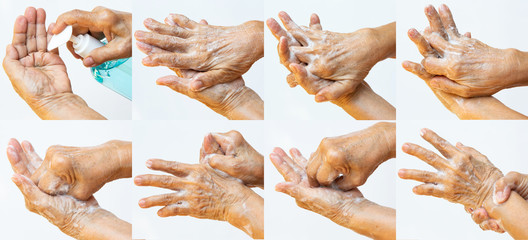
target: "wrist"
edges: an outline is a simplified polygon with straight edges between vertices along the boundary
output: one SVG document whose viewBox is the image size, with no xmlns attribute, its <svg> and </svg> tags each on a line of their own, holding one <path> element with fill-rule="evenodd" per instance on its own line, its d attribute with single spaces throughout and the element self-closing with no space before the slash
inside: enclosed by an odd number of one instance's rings
<svg viewBox="0 0 528 240">
<path fill-rule="evenodd" d="M 227 96 L 222 102 L 220 109 L 214 110 L 222 115 L 231 120 L 262 120 L 264 116 L 264 104 L 261 98 L 251 89 L 245 86 L 243 86 Z"/>
<path fill-rule="evenodd" d="M 132 176 L 132 143 L 127 141 L 112 140 L 103 144 L 109 154 L 112 158 L 113 173 L 109 181 L 111 181 L 123 178 L 128 178 Z"/>
<path fill-rule="evenodd" d="M 391 23 L 374 28 L 372 28 L 373 41 L 374 45 L 372 46 L 373 52 L 376 52 L 378 57 L 376 60 L 381 61 L 388 58 L 396 58 L 396 37 L 395 33 L 396 29 L 396 26 L 394 22 Z"/>
<path fill-rule="evenodd" d="M 264 235 L 264 226 L 263 228 L 264 221 L 263 217 L 264 201 L 262 197 L 246 187 L 245 191 L 241 191 L 240 199 L 234 204 L 231 204 L 226 212 L 225 220 L 234 226 L 240 229 L 245 232 L 253 238 L 262 239 Z"/>
<path fill-rule="evenodd" d="M 505 77 L 502 81 L 508 81 L 506 88 L 509 88 L 521 86 L 528 86 L 528 52 L 524 52 L 516 49 L 505 49 L 507 57 L 511 64 L 507 64 L 510 69 Z"/>
<path fill-rule="evenodd" d="M 476 208 L 482 207 L 485 207 L 486 203 L 490 200 L 492 201 L 494 192 L 493 191 L 495 182 L 503 176 L 501 172 L 497 170 L 498 171 L 491 171 L 489 176 L 484 180 L 480 188 L 478 189 L 477 194 L 479 197 L 476 203 L 476 206 L 472 206 Z"/>
<path fill-rule="evenodd" d="M 379 133 L 380 143 L 385 143 L 383 144 L 379 144 L 384 146 L 381 151 L 382 152 L 384 153 L 383 161 L 396 157 L 396 123 L 392 122 L 379 122 L 372 126 L 373 130 L 374 128 L 378 135 Z"/>
<path fill-rule="evenodd" d="M 255 62 L 261 58 L 264 57 L 264 25 L 263 21 L 254 20 L 243 23 L 243 27 L 248 35 L 249 42 L 247 43 L 251 44 L 253 52 L 252 57 L 253 55 L 253 62 Z"/>
<path fill-rule="evenodd" d="M 84 100 L 80 97 L 72 93 L 62 93 L 49 96 L 33 101 L 27 101 L 27 102 L 33 110 L 41 119 L 46 120 L 55 120 L 78 119 L 104 119 L 104 117 L 100 115 L 90 108 Z"/>
<path fill-rule="evenodd" d="M 77 226 L 75 227 L 80 227 L 79 235 L 75 238 L 80 240 L 99 239 L 131 239 L 131 235 L 132 233 L 130 224 L 120 219 L 110 212 L 99 207 L 94 210 L 90 210 L 89 214 L 85 215 L 81 220 L 77 222 Z"/>
</svg>

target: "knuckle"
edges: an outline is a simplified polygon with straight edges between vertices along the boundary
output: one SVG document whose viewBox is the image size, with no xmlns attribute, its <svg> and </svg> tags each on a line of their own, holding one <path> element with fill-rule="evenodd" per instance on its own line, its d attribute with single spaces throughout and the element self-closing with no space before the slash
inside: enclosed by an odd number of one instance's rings
<svg viewBox="0 0 528 240">
<path fill-rule="evenodd" d="M 98 11 L 99 17 L 100 18 L 102 22 L 112 24 L 117 22 L 118 20 L 118 18 L 114 11 L 107 8 L 103 8 Z"/>
</svg>

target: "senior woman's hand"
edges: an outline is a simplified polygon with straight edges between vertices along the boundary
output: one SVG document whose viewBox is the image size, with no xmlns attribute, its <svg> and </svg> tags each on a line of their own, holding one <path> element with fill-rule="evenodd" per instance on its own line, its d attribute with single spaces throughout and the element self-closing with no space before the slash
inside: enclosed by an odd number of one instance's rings
<svg viewBox="0 0 528 240">
<path fill-rule="evenodd" d="M 153 54 L 146 57 L 142 61 L 145 66 L 164 66 L 182 69 L 190 69 L 200 72 L 191 79 L 190 90 L 197 91 L 222 83 L 230 82 L 240 78 L 244 73 L 248 71 L 254 62 L 263 57 L 263 23 L 259 21 L 249 21 L 240 25 L 227 27 L 210 25 L 193 21 L 180 14 L 170 14 L 166 20 L 167 25 L 149 18 L 144 21 L 144 26 L 152 32 L 136 31 L 135 36 L 137 41 L 151 45 L 165 50 L 168 52 Z"/>
<path fill-rule="evenodd" d="M 364 184 L 368 178 L 380 164 L 389 159 L 395 157 L 396 145 L 396 127 L 394 123 L 377 123 L 371 127 L 342 136 L 324 138 L 321 142 L 316 151 L 311 155 L 306 168 L 306 172 L 312 186 L 330 186 L 334 184 L 341 190 L 350 190 Z"/>
<path fill-rule="evenodd" d="M 263 199 L 257 194 L 234 178 L 222 176 L 215 170 L 205 164 L 188 164 L 171 161 L 167 161 L 156 159 L 151 159 L 146 162 L 147 167 L 153 170 L 162 171 L 172 175 L 160 175 L 148 174 L 136 176 L 133 182 L 139 186 L 150 186 L 168 189 L 174 192 L 144 198 L 139 201 L 139 206 L 143 208 L 162 206 L 158 213 L 159 217 L 180 216 L 190 216 L 198 218 L 226 221 L 255 238 L 263 238 Z"/>
<path fill-rule="evenodd" d="M 29 142 L 25 141 L 21 144 L 15 139 L 11 139 L 8 145 L 8 159 L 14 168 L 18 167 L 22 164 L 22 170 L 29 162 L 32 172 L 26 176 L 32 179 L 43 192 L 52 195 L 61 195 L 68 194 L 80 200 L 87 200 L 105 184 L 108 182 L 121 178 L 131 177 L 131 166 L 132 162 L 131 153 L 131 143 L 127 142 L 114 140 L 97 146 L 89 147 L 72 147 L 55 145 L 48 148 L 45 158 L 42 160 Z"/>
<path fill-rule="evenodd" d="M 465 97 L 489 96 L 503 89 L 519 86 L 527 84 L 528 76 L 528 71 L 526 66 L 528 65 L 528 54 L 515 49 L 499 49 L 488 46 L 480 41 L 466 36 L 460 35 L 453 19 L 451 12 L 447 6 L 442 4 L 439 9 L 439 14 L 432 5 L 425 8 L 425 13 L 430 23 L 431 31 L 424 36 L 432 47 L 433 47 L 439 55 L 425 57 L 422 62 L 427 72 L 436 75 L 444 75 L 449 79 L 443 78 L 434 79 L 430 84 L 432 88 Z"/>
<path fill-rule="evenodd" d="M 105 46 L 92 50 L 87 57 L 83 59 L 83 64 L 87 67 L 95 67 L 107 61 L 117 59 L 132 57 L 132 13 L 118 11 L 99 6 L 90 11 L 85 11 L 76 9 L 62 14 L 57 18 L 56 25 L 52 29 L 52 34 L 57 34 L 63 31 L 66 26 L 71 25 L 73 28 L 73 35 L 85 34 L 88 33 L 98 39 L 106 38 L 108 42 Z M 68 42 L 67 46 L 71 53 L 77 58 L 82 58 L 75 53 L 72 42 Z"/>
<path fill-rule="evenodd" d="M 459 203 L 463 205 L 467 208 L 476 209 L 482 206 L 485 200 L 492 197 L 493 191 L 493 185 L 502 175 L 501 171 L 494 166 L 484 155 L 474 149 L 465 146 L 459 143 L 455 147 L 432 131 L 428 129 L 421 129 L 421 136 L 438 150 L 445 158 L 443 158 L 435 153 L 418 145 L 410 143 L 406 143 L 402 146 L 402 150 L 406 153 L 416 157 L 435 168 L 438 172 L 434 173 L 429 171 L 410 169 L 400 169 L 398 173 L 399 177 L 403 179 L 410 179 L 424 183 L 414 187 L 413 192 L 419 195 L 427 195 L 445 199 L 454 203 Z"/>
<path fill-rule="evenodd" d="M 247 186 L 264 188 L 264 157 L 251 146 L 238 131 L 233 130 L 226 133 L 211 133 L 204 137 L 204 139 L 200 153 L 200 161 L 201 163 L 210 165 L 212 168 L 217 169 L 235 178 L 239 179 Z"/>
<path fill-rule="evenodd" d="M 356 188 L 347 191 L 343 191 L 325 187 L 314 187 L 310 186 L 305 169 L 307 161 L 296 148 L 290 150 L 291 158 L 280 148 L 275 148 L 269 156 L 272 162 L 286 182 L 280 183 L 276 185 L 276 190 L 287 194 L 295 199 L 298 206 L 326 217 L 338 224 L 347 228 L 351 229 L 357 233 L 378 239 L 395 239 L 395 213 L 393 209 L 387 208 L 376 204 L 364 198 L 360 191 Z"/>
<path fill-rule="evenodd" d="M 89 107 L 83 99 L 77 95 L 73 94 L 71 87 L 70 80 L 67 73 L 65 64 L 59 56 L 57 50 L 49 52 L 46 47 L 51 36 L 52 23 L 47 32 L 45 26 L 46 12 L 42 9 L 36 9 L 32 7 L 28 7 L 25 12 L 24 16 L 18 16 L 15 22 L 13 38 L 12 43 L 7 46 L 6 51 L 6 55 L 3 61 L 3 66 L 5 71 L 11 82 L 14 89 L 18 94 L 31 108 L 41 119 L 103 119 L 105 118 Z"/>
</svg>

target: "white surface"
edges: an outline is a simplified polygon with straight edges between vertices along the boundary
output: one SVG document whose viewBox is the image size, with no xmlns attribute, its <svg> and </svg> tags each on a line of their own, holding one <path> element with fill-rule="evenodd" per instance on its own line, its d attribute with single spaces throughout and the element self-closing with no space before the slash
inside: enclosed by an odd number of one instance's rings
<svg viewBox="0 0 528 240">
<path fill-rule="evenodd" d="M 411 142 L 434 151 L 440 155 L 436 149 L 419 136 L 420 129 L 426 127 L 434 131 L 452 144 L 459 142 L 472 147 L 488 157 L 491 162 L 505 174 L 511 171 L 527 172 L 528 166 L 526 159 L 526 148 L 528 123 L 524 121 L 399 121 L 397 127 L 397 154 L 398 158 L 397 165 L 398 169 L 403 168 L 428 170 L 433 171 L 434 169 L 416 157 L 403 153 L 400 148 L 404 142 Z M 512 239 L 506 234 L 500 234 L 489 231 L 484 232 L 472 220 L 470 215 L 466 213 L 462 205 L 449 202 L 443 199 L 427 196 L 419 196 L 412 193 L 412 188 L 420 182 L 398 179 L 397 184 L 397 233 L 398 239 L 475 239 L 483 240 L 490 239 Z"/>
<path fill-rule="evenodd" d="M 109 119 L 131 119 L 131 114 L 132 102 L 97 82 L 92 76 L 89 68 L 84 67 L 81 60 L 75 59 L 65 46 L 59 48 L 61 58 L 62 58 L 66 65 L 68 74 L 71 81 L 73 92 L 83 98 L 88 104 L 93 109 Z M 5 55 L 5 47 L 11 43 L 13 28 L 16 17 L 24 14 L 26 7 L 33 6 L 36 8 L 43 8 L 46 12 L 46 26 L 55 21 L 60 14 L 74 9 L 78 9 L 90 11 L 95 7 L 100 5 L 113 9 L 117 9 L 123 11 L 131 12 L 131 6 L 130 2 L 126 0 L 106 1 L 63 1 L 59 0 L 37 1 L 2 0 L 0 11 L 1 30 L 0 39 L 0 55 L 3 59 Z M 4 114 L 0 114 L 0 119 L 40 119 L 14 90 L 5 72 L 2 70 L 0 74 L 0 108 Z"/>
<path fill-rule="evenodd" d="M 144 174 L 167 174 L 160 171 L 154 171 L 146 168 L 145 161 L 152 158 L 156 158 L 193 164 L 199 163 L 199 152 L 205 135 L 211 132 L 227 132 L 231 130 L 237 130 L 243 135 L 247 142 L 263 155 L 268 153 L 263 152 L 264 136 L 263 122 L 259 121 L 214 122 L 208 121 L 181 121 L 177 123 L 170 121 L 145 121 L 134 121 L 134 140 L 133 149 L 134 153 L 133 166 L 133 176 Z M 140 198 L 171 192 L 170 190 L 152 187 L 141 187 L 135 186 L 131 200 L 134 206 L 133 211 L 133 239 L 172 239 L 176 236 L 180 239 L 187 239 L 191 240 L 200 239 L 251 239 L 244 232 L 226 222 L 195 218 L 187 216 L 177 216 L 165 218 L 158 217 L 157 212 L 161 207 L 154 207 L 147 209 L 141 209 L 137 204 Z M 263 191 L 257 188 L 253 188 L 258 194 L 263 195 Z"/>
<path fill-rule="evenodd" d="M 363 1 L 329 0 L 325 1 L 315 0 L 304 0 L 301 5 L 299 1 L 267 0 L 265 6 L 265 18 L 275 18 L 279 23 L 278 14 L 281 10 L 287 12 L 298 25 L 308 25 L 311 13 L 315 13 L 319 15 L 323 29 L 336 32 L 353 32 L 361 28 L 370 27 L 377 27 L 395 21 L 395 9 L 396 1 L 389 0 L 379 1 Z M 302 87 L 290 88 L 285 80 L 289 72 L 280 62 L 277 51 L 278 42 L 266 26 L 265 29 L 265 70 L 266 92 L 274 94 L 265 99 L 265 118 L 274 120 L 291 119 L 304 119 L 308 120 L 317 119 L 333 120 L 338 119 L 352 119 L 342 109 L 331 103 L 315 103 L 314 96 L 306 93 Z M 392 59 L 387 59 L 376 64 L 365 79 L 376 93 L 395 106 L 396 100 L 396 84 L 395 73 L 396 61 Z"/>
<path fill-rule="evenodd" d="M 174 72 L 165 67 L 145 67 L 140 62 L 146 55 L 137 49 L 135 39 L 133 39 L 133 66 L 134 100 L 133 115 L 134 119 L 160 120 L 179 119 L 226 119 L 201 103 L 164 86 L 159 86 L 155 84 L 156 79 L 169 75 L 175 75 Z M 133 30 L 146 30 L 142 22 L 147 18 L 152 18 L 161 22 L 171 13 L 177 13 L 182 14 L 195 21 L 207 20 L 210 25 L 231 26 L 238 25 L 251 20 L 263 20 L 263 1 L 259 0 L 250 1 L 242 0 L 219 1 L 213 0 L 179 1 L 164 0 L 158 1 L 154 4 L 148 4 L 144 1 L 134 0 L 132 5 L 135 10 L 133 17 Z M 261 98 L 265 100 L 264 94 L 263 61 L 262 59 L 255 63 L 247 73 L 243 75 L 246 85 L 255 91 Z"/>
<path fill-rule="evenodd" d="M 307 158 L 316 150 L 321 140 L 326 137 L 343 135 L 366 128 L 374 124 L 374 121 L 351 122 L 347 121 L 315 121 L 311 122 L 283 121 L 269 121 L 267 128 L 265 159 L 265 181 L 266 187 L 265 210 L 265 239 L 369 239 L 341 226 L 318 214 L 301 208 L 297 206 L 294 199 L 287 195 L 274 190 L 275 184 L 285 181 L 269 160 L 269 155 L 275 147 L 280 147 L 288 152 L 290 148 L 295 147 Z M 366 198 L 381 205 L 393 208 L 396 206 L 395 197 L 395 190 L 396 164 L 394 158 L 380 165 L 363 186 L 358 187 Z"/>
<path fill-rule="evenodd" d="M 10 138 L 15 138 L 20 141 L 25 140 L 30 141 L 41 158 L 45 157 L 46 150 L 49 146 L 58 144 L 68 146 L 95 146 L 114 139 L 132 141 L 131 122 L 121 121 L 102 122 L 74 121 L 55 121 L 51 122 L 45 121 L 4 121 L 0 126 L 0 153 L 2 157 L 0 163 L 0 204 L 4 207 L 0 208 L 0 224 L 2 228 L 3 239 L 71 239 L 44 218 L 26 209 L 23 196 L 15 184 L 10 179 L 13 173 L 11 166 L 6 156 L 7 144 Z M 132 214 L 130 210 L 135 206 L 131 200 L 132 179 L 121 179 L 107 184 L 94 195 L 101 207 L 110 211 L 123 220 L 131 222 Z"/>
<path fill-rule="evenodd" d="M 429 24 L 423 10 L 427 4 L 432 4 L 436 8 L 444 2 L 451 10 L 456 24 L 460 33 L 471 32 L 473 37 L 495 48 L 514 48 L 524 51 L 528 50 L 526 42 L 528 32 L 519 30 L 519 26 L 528 26 L 528 16 L 525 11 L 528 6 L 528 1 L 512 1 L 507 4 L 501 1 L 486 0 L 476 3 L 472 1 L 458 1 L 454 0 L 432 1 L 425 2 L 420 0 L 404 0 L 398 1 L 397 8 L 397 83 L 397 96 L 398 101 L 397 114 L 398 119 L 435 119 L 439 120 L 448 119 L 457 119 L 455 115 L 450 112 L 445 108 L 421 79 L 401 67 L 401 62 L 408 60 L 419 63 L 423 58 L 412 41 L 407 37 L 407 29 L 414 28 L 421 32 Z M 528 91 L 527 87 L 502 90 L 494 96 L 507 106 L 525 115 L 528 115 L 528 105 L 526 104 Z"/>
</svg>

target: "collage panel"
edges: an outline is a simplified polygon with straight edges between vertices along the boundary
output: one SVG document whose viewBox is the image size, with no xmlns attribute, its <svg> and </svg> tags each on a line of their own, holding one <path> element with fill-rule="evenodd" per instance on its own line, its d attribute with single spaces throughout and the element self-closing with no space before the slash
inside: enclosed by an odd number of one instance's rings
<svg viewBox="0 0 528 240">
<path fill-rule="evenodd" d="M 170 239 L 176 235 L 183 239 L 262 239 L 264 234 L 264 144 L 264 126 L 262 122 L 245 121 L 237 122 L 179 121 L 177 125 L 171 121 L 135 121 L 134 126 L 134 150 L 133 173 L 134 178 L 133 205 L 133 239 Z"/>
<path fill-rule="evenodd" d="M 368 121 L 355 122 L 341 121 L 268 121 L 266 153 L 266 200 L 265 204 L 266 220 L 266 239 L 323 239 L 327 237 L 357 239 L 395 239 L 396 193 L 395 179 L 396 175 L 395 148 L 396 123 Z M 320 182 L 318 187 L 310 178 Z"/>
<path fill-rule="evenodd" d="M 326 1 L 308 0 L 301 4 L 295 1 L 267 0 L 265 6 L 266 25 L 265 34 L 265 51 L 266 84 L 267 92 L 273 92 L 273 96 L 267 99 L 266 115 L 269 120 L 348 120 L 352 118 L 365 120 L 380 119 L 394 120 L 396 103 L 395 59 L 395 1 L 354 1 L 338 0 Z M 284 43 L 278 44 L 281 37 L 285 37 Z M 299 70 L 292 73 L 292 67 Z"/>
<path fill-rule="evenodd" d="M 0 208 L 0 222 L 3 236 L 8 239 L 130 239 L 134 204 L 130 199 L 132 199 L 131 159 L 132 123 L 128 121 L 95 122 L 83 121 L 57 122 L 13 121 L 5 121 L 0 128 L 0 141 L 2 145 L 2 157 L 0 172 L 2 179 L 0 183 L 0 202 L 7 207 Z"/>
<path fill-rule="evenodd" d="M 237 0 L 223 1 L 208 0 L 192 1 L 172 1 L 168 0 L 158 1 L 154 4 L 145 1 L 133 0 L 133 6 L 136 10 L 133 20 L 134 37 L 133 41 L 134 67 L 134 119 L 159 120 L 192 120 L 197 119 L 210 120 L 233 119 L 264 119 L 264 66 L 261 59 L 264 55 L 262 29 L 264 0 L 252 1 Z M 196 89 L 198 81 L 204 85 Z"/>
<path fill-rule="evenodd" d="M 0 97 L 0 107 L 10 114 L 1 114 L 0 119 L 10 120 L 65 119 L 105 119 L 124 120 L 132 118 L 132 103 L 131 98 L 132 84 L 131 53 L 130 46 L 131 28 L 131 17 L 132 7 L 129 0 L 120 0 L 101 3 L 92 1 L 76 2 L 58 0 L 44 1 L 21 1 L 8 0 L 2 1 L 1 16 L 3 34 L 0 40 L 0 55 L 4 57 L 0 86 L 2 90 Z M 124 53 L 116 52 L 116 46 L 111 50 L 98 50 L 89 56 L 83 54 L 94 46 L 100 47 L 104 44 L 97 40 L 105 39 L 104 30 L 122 45 L 128 45 Z M 78 41 L 79 47 L 74 49 L 72 42 L 66 44 L 71 34 L 80 38 L 88 40 Z M 103 14 L 115 18 L 115 22 L 102 21 Z M 52 42 L 53 31 L 60 31 L 61 37 L 57 34 Z M 78 53 L 91 60 L 84 63 Z M 115 25 L 121 27 L 121 32 L 111 28 Z M 92 38 L 85 34 L 90 33 L 98 38 Z M 73 25 L 72 30 L 65 25 Z M 65 30 L 56 30 L 64 26 Z M 58 47 L 55 51 L 49 47 Z M 55 29 L 48 28 L 61 25 Z M 93 45 L 86 46 L 88 41 Z M 100 19 L 95 22 L 91 19 Z M 77 9 L 83 12 L 73 11 Z"/>
<path fill-rule="evenodd" d="M 528 140 L 526 135 L 528 124 L 523 121 L 399 121 L 397 128 L 397 151 L 398 161 L 397 165 L 399 178 L 397 182 L 397 239 L 522 239 L 526 218 L 525 211 L 528 205 L 525 192 L 523 193 L 522 177 L 518 176 L 519 183 L 517 191 L 522 197 L 512 191 L 507 202 L 499 203 L 495 191 L 504 189 L 498 183 L 504 181 L 501 177 L 511 175 L 515 172 L 526 174 L 528 164 L 525 160 L 525 144 Z M 494 231 L 482 231 L 486 229 Z"/>
</svg>

